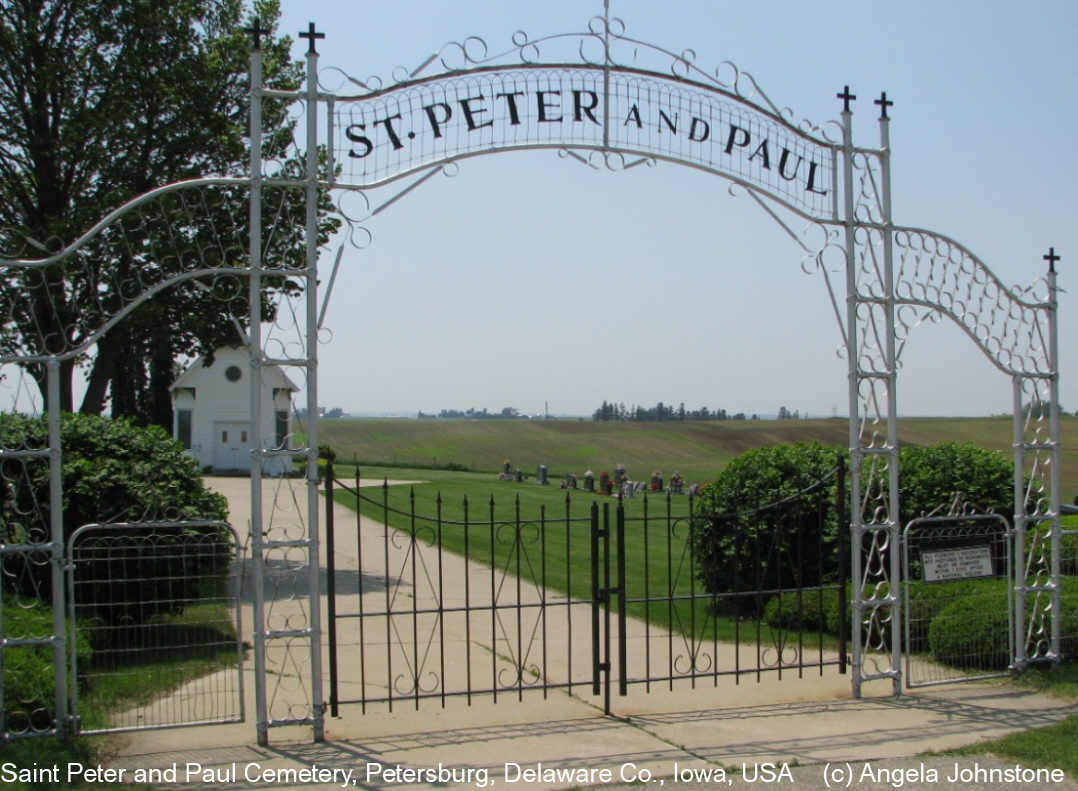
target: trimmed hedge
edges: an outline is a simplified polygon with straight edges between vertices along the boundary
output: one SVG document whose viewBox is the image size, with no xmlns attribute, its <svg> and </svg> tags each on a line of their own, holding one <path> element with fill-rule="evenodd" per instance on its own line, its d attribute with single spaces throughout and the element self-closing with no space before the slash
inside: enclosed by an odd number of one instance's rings
<svg viewBox="0 0 1078 791">
<path fill-rule="evenodd" d="M 910 606 L 917 619 L 911 626 L 909 651 L 913 653 L 930 653 L 935 661 L 956 666 L 987 670 L 1006 669 L 1010 660 L 1009 654 L 1006 597 L 1010 581 L 1002 578 L 985 578 L 938 583 L 915 582 L 910 588 Z M 838 636 L 839 592 L 835 587 L 820 591 L 814 589 L 802 591 L 799 598 L 795 591 L 771 597 L 764 608 L 763 618 L 768 625 L 775 629 L 817 631 L 823 626 L 826 633 Z M 1078 577 L 1063 577 L 1061 650 L 1066 661 L 1078 660 Z M 852 601 L 852 584 L 847 587 L 847 602 Z M 847 614 L 847 629 L 851 621 Z"/>
<path fill-rule="evenodd" d="M 767 624 L 776 629 L 816 631 L 823 625 L 825 632 L 838 636 L 839 626 L 839 590 L 833 587 L 822 590 L 812 589 L 802 591 L 799 598 L 797 593 L 789 592 L 774 596 L 768 601 L 764 608 L 763 618 Z M 847 586 L 847 603 L 851 602 L 852 586 Z M 849 626 L 849 617 L 847 617 L 847 629 Z"/>
</svg>

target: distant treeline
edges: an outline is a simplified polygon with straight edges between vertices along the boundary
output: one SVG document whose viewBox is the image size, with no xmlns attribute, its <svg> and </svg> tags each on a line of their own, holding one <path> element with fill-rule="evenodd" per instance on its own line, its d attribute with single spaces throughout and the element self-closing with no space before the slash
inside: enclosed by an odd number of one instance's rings
<svg viewBox="0 0 1078 791">
<path fill-rule="evenodd" d="M 529 419 L 528 415 L 520 413 L 515 407 L 505 407 L 499 412 L 490 412 L 485 408 L 478 410 L 471 408 L 466 410 L 442 409 L 438 414 L 419 411 L 417 417 L 421 419 L 448 418 L 487 419 Z"/>
<path fill-rule="evenodd" d="M 694 410 L 686 409 L 683 401 L 676 407 L 659 402 L 652 408 L 634 405 L 628 409 L 625 403 L 604 402 L 592 415 L 594 421 L 630 421 L 651 422 L 685 420 L 759 420 L 758 414 L 747 415 L 743 412 L 731 414 L 721 408 L 712 410 L 705 406 Z M 778 412 L 778 419 L 801 419 L 798 411 L 791 412 L 784 405 Z"/>
</svg>

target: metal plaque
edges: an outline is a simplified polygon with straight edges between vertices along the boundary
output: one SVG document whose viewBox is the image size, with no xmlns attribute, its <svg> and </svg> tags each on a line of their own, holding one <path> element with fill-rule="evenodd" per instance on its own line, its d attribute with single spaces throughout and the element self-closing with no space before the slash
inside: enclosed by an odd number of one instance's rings
<svg viewBox="0 0 1078 791">
<path fill-rule="evenodd" d="M 993 576 L 990 548 L 987 544 L 953 549 L 922 552 L 923 577 L 925 582 L 935 582 Z"/>
</svg>

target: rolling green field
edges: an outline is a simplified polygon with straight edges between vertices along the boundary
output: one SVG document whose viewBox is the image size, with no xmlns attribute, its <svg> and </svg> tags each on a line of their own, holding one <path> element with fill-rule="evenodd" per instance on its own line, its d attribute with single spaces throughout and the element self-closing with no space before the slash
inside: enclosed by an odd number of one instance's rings
<svg viewBox="0 0 1078 791">
<path fill-rule="evenodd" d="M 602 423 L 589 420 L 518 421 L 486 420 L 337 419 L 320 421 L 320 444 L 332 445 L 340 461 L 382 462 L 402 466 L 429 467 L 457 463 L 475 471 L 496 472 L 506 459 L 533 477 L 539 464 L 547 464 L 552 479 L 573 471 L 579 478 L 585 470 L 612 472 L 617 464 L 624 464 L 633 480 L 646 480 L 654 470 L 663 470 L 666 480 L 675 469 L 690 483 L 709 482 L 730 459 L 747 450 L 771 444 L 809 440 L 845 447 L 849 443 L 846 419 L 830 419 L 774 421 L 672 421 L 660 423 Z M 903 444 L 931 445 L 943 442 L 972 442 L 984 448 L 1012 454 L 1013 430 L 1010 417 L 990 418 L 907 418 L 899 421 L 899 438 Z M 1062 497 L 1069 503 L 1078 493 L 1078 448 L 1068 439 L 1078 434 L 1078 417 L 1062 418 Z"/>
</svg>

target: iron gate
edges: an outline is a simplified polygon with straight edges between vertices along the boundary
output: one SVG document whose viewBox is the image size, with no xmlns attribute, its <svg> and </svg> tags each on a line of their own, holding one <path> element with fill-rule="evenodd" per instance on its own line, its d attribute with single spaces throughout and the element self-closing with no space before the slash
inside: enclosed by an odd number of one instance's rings
<svg viewBox="0 0 1078 791">
<path fill-rule="evenodd" d="M 1013 556 L 1014 532 L 1005 518 L 994 513 L 924 517 L 911 520 L 904 529 L 902 541 L 904 637 L 907 688 L 1003 676 L 1012 668 L 1015 651 L 1015 616 Z"/>
<path fill-rule="evenodd" d="M 524 514 L 518 495 L 506 514 L 490 496 L 478 509 L 466 499 L 451 512 L 439 494 L 431 515 L 420 514 L 415 491 L 382 483 L 375 497 L 364 493 L 358 475 L 349 485 L 335 479 L 330 465 L 326 477 L 329 674 L 329 706 L 334 717 L 343 704 L 358 704 L 365 714 L 372 706 L 419 705 L 424 700 L 491 698 L 546 696 L 554 690 L 602 697 L 603 712 L 610 713 L 613 685 L 622 696 L 634 685 L 648 692 L 728 678 L 734 683 L 768 673 L 791 676 L 846 670 L 847 596 L 845 519 L 832 524 L 823 508 L 815 530 L 793 531 L 782 540 L 762 527 L 745 529 L 738 543 L 755 561 L 754 569 L 736 571 L 719 590 L 701 572 L 700 551 L 705 534 L 732 517 L 699 513 L 694 495 L 641 493 L 633 502 L 623 498 L 586 504 L 583 516 L 573 516 L 574 495 L 569 491 L 556 515 L 542 505 L 534 515 Z M 347 539 L 342 540 L 332 512 L 336 497 L 357 511 Z M 738 517 L 763 520 L 767 511 L 790 507 L 794 497 Z M 827 565 L 828 571 L 809 580 L 803 570 Z M 830 485 L 833 473 L 802 496 Z M 345 651 L 354 661 L 339 661 Z"/>
<path fill-rule="evenodd" d="M 234 528 L 223 522 L 190 521 L 100 524 L 85 525 L 71 534 L 67 554 L 69 644 L 73 674 L 71 705 L 75 733 L 101 733 L 244 721 L 243 646 L 240 612 L 242 553 Z M 152 689 L 132 700 L 126 709 L 109 711 L 107 722 L 83 721 L 79 714 L 79 698 L 88 690 L 126 687 L 136 677 L 160 672 L 155 660 L 172 669 L 175 659 L 185 659 L 184 668 L 154 676 Z M 79 658 L 85 647 L 92 648 L 92 659 Z"/>
</svg>

